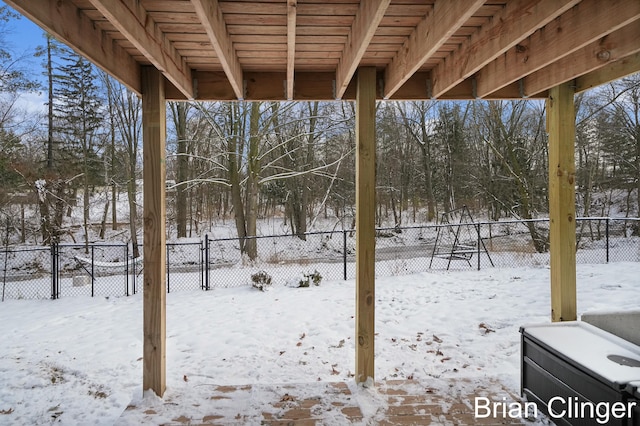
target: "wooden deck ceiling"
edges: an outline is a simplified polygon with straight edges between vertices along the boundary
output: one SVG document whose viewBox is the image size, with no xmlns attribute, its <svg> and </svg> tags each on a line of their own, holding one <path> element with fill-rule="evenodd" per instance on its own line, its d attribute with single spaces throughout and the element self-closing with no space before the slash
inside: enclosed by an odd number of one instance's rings
<svg viewBox="0 0 640 426">
<path fill-rule="evenodd" d="M 6 2 L 117 78 L 136 93 L 140 93 L 140 67 L 153 65 L 167 77 L 167 99 L 230 100 L 315 100 L 354 99 L 355 89 L 351 79 L 359 66 L 375 66 L 378 72 L 378 97 L 386 99 L 490 99 L 546 97 L 548 88 L 575 79 L 577 92 L 640 70 L 640 1 L 633 0 L 331 0 L 8 0 Z"/>
</svg>

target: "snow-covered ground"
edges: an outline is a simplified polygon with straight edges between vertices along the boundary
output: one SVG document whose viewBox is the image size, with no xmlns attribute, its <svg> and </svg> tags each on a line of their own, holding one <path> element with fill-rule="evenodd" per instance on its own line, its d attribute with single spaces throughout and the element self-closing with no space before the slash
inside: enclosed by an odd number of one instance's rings
<svg viewBox="0 0 640 426">
<path fill-rule="evenodd" d="M 271 290 L 264 293 L 250 287 L 220 288 L 207 292 L 197 290 L 172 293 L 167 296 L 167 397 L 178 407 L 191 406 L 194 397 L 204 401 L 212 385 L 227 385 L 351 381 L 354 370 L 355 281 L 323 280 L 319 287 L 295 288 L 276 282 Z M 127 297 L 69 297 L 56 300 L 9 300 L 0 304 L 0 424 L 16 425 L 61 423 L 66 425 L 115 424 L 130 403 L 142 408 L 155 404 L 155 396 L 142 393 L 142 295 Z M 478 271 L 434 271 L 376 279 L 376 379 L 412 378 L 437 389 L 439 379 L 465 378 L 479 384 L 495 378 L 517 395 L 520 377 L 520 325 L 549 322 L 550 312 L 549 270 L 545 268 L 485 269 Z M 578 313 L 597 310 L 637 309 L 640 286 L 637 263 L 578 264 Z M 228 415 L 233 416 L 239 411 L 231 402 Z"/>
</svg>

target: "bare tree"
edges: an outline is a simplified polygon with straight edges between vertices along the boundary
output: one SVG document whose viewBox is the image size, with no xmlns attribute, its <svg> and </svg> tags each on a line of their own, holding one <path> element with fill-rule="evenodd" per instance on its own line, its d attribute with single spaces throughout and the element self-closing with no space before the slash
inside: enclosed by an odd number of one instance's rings
<svg viewBox="0 0 640 426">
<path fill-rule="evenodd" d="M 177 139 L 176 165 L 175 204 L 176 215 L 177 237 L 182 238 L 187 236 L 188 185 L 189 175 L 188 139 L 187 128 L 188 124 L 187 119 L 188 112 L 190 105 L 184 102 L 172 102 L 169 104 Z"/>
<path fill-rule="evenodd" d="M 624 176 L 622 184 L 628 188 L 629 199 L 632 192 L 636 192 L 636 217 L 640 217 L 640 74 L 636 74 L 623 79 L 619 82 L 611 85 L 611 95 L 616 99 L 611 104 L 612 123 L 615 127 L 619 136 L 615 145 L 611 147 L 619 158 L 620 172 Z M 640 225 L 633 230 L 636 235 L 640 235 Z M 627 213 L 631 209 L 627 208 Z"/>
<path fill-rule="evenodd" d="M 106 85 L 111 87 L 108 91 L 111 105 L 114 113 L 118 139 L 122 145 L 123 160 L 126 177 L 126 183 L 128 199 L 130 238 L 134 257 L 140 256 L 137 232 L 138 221 L 137 188 L 136 180 L 138 175 L 138 152 L 141 139 L 141 102 L 138 97 L 112 78 L 108 77 L 104 79 Z"/>
<path fill-rule="evenodd" d="M 195 177 L 189 181 L 190 186 L 206 182 L 224 185 L 228 190 L 241 249 L 253 260 L 257 254 L 256 241 L 257 219 L 267 201 L 272 202 L 274 197 L 291 207 L 286 197 L 300 197 L 296 202 L 297 218 L 294 224 L 295 233 L 300 234 L 302 229 L 306 229 L 308 213 L 311 208 L 311 179 L 315 177 L 325 178 L 333 176 L 327 170 L 338 170 L 337 165 L 343 160 L 344 155 L 335 156 L 340 150 L 322 158 L 318 151 L 319 137 L 344 122 L 327 111 L 321 115 L 322 106 L 318 103 L 309 105 L 290 103 L 280 105 L 260 103 L 218 103 L 214 104 L 195 104 L 212 131 L 208 139 L 219 141 L 221 149 L 210 152 L 212 157 L 207 160 L 198 155 L 199 160 L 208 161 L 211 171 L 224 170 L 223 174 L 209 172 Z M 279 195 L 275 195 L 280 189 L 284 191 Z M 324 126 L 318 128 L 322 120 Z M 288 181 L 296 183 L 289 186 Z"/>
<path fill-rule="evenodd" d="M 490 148 L 491 154 L 487 160 L 492 162 L 493 175 L 488 178 L 492 181 L 492 186 L 483 188 L 486 192 L 491 190 L 490 197 L 498 201 L 502 208 L 510 215 L 525 219 L 533 219 L 541 209 L 546 209 L 547 203 L 545 192 L 547 172 L 546 161 L 546 144 L 543 107 L 536 109 L 525 101 L 490 101 L 477 106 L 484 124 L 483 135 L 483 142 Z M 548 237 L 539 230 L 534 222 L 527 222 L 535 249 L 540 253 L 548 249 Z"/>
<path fill-rule="evenodd" d="M 434 119 L 430 115 L 432 109 L 435 103 L 428 101 L 420 101 L 418 102 L 395 102 L 394 104 L 401 118 L 406 131 L 419 148 L 423 171 L 422 171 L 427 208 L 427 221 L 433 221 L 437 213 L 433 182 L 433 177 L 432 144 Z"/>
</svg>

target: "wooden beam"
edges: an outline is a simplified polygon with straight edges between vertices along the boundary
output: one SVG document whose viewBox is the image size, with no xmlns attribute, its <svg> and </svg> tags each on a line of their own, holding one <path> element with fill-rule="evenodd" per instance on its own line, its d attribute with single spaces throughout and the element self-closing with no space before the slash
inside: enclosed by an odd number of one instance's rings
<svg viewBox="0 0 640 426">
<path fill-rule="evenodd" d="M 287 77 L 286 72 L 247 72 L 243 74 L 246 78 L 245 95 L 245 100 L 258 101 L 287 101 L 282 85 Z M 335 73 L 329 72 L 295 72 L 294 79 L 295 83 L 293 99 L 307 101 L 334 100 L 334 91 Z M 198 100 L 213 101 L 224 101 L 237 99 L 235 94 L 224 72 L 196 72 L 194 73 L 198 88 Z M 167 93 L 167 100 L 184 100 L 174 91 Z M 350 100 L 355 100 L 355 89 L 347 92 Z"/>
<path fill-rule="evenodd" d="M 335 100 L 334 93 L 335 73 L 329 71 L 317 72 L 295 71 L 294 76 L 295 85 L 292 99 L 298 101 L 328 101 Z M 244 73 L 245 83 L 244 99 L 248 101 L 289 101 L 283 88 L 283 83 L 287 78 L 286 72 L 252 72 L 248 71 Z M 194 71 L 194 80 L 197 86 L 197 100 L 210 101 L 229 101 L 237 99 L 235 94 L 223 71 Z M 417 72 L 389 99 L 394 100 L 420 100 L 431 99 L 429 80 L 429 73 L 423 72 Z M 443 100 L 475 100 L 474 89 L 471 79 L 467 79 L 439 97 Z M 522 93 L 521 86 L 516 82 L 509 85 L 497 92 L 493 93 L 489 99 L 522 99 Z M 166 100 L 184 101 L 186 97 L 171 84 L 167 82 L 166 87 Z M 346 100 L 356 100 L 356 77 L 348 85 L 341 99 Z M 546 99 L 548 93 L 544 91 L 528 97 Z M 377 99 L 383 99 L 381 89 L 376 92 Z M 378 81 L 383 80 L 382 72 L 378 72 Z"/>
<path fill-rule="evenodd" d="M 395 56 L 386 71 L 384 97 L 389 98 L 434 54 L 485 2 L 481 0 L 438 0 L 433 4 L 433 9 L 419 24 Z"/>
<path fill-rule="evenodd" d="M 243 72 L 229 36 L 225 22 L 217 0 L 191 0 L 199 19 L 202 23 L 225 73 L 238 100 L 239 99 L 244 99 L 243 80 Z"/>
<path fill-rule="evenodd" d="M 579 2 L 579 0 L 514 0 L 506 3 L 503 10 L 494 17 L 488 25 L 484 26 L 479 32 L 475 33 L 444 61 L 440 62 L 433 71 L 433 97 L 439 97 L 478 71 L 484 66 L 516 45 L 518 41 L 527 37 Z"/>
<path fill-rule="evenodd" d="M 93 22 L 79 9 L 71 1 L 43 0 L 8 0 L 5 2 L 34 22 L 45 31 L 51 34 L 60 41 L 72 47 L 75 51 L 89 60 L 117 79 L 129 89 L 139 95 L 141 94 L 141 88 L 140 67 L 130 55 L 101 30 L 97 29 Z"/>
<path fill-rule="evenodd" d="M 336 98 L 340 100 L 346 90 L 364 54 L 380 23 L 391 0 L 372 0 L 368 1 L 361 1 L 344 49 L 343 54 L 338 64 L 336 75 Z"/>
<path fill-rule="evenodd" d="M 600 0 L 584 0 L 576 6 L 523 41 L 500 57 L 483 68 L 477 75 L 477 97 L 485 97 L 507 85 L 524 77 L 619 29 L 634 22 L 640 18 L 640 0 L 611 0 L 604 9 Z M 560 84 L 560 80 L 555 80 L 551 83 Z"/>
<path fill-rule="evenodd" d="M 357 80 L 356 113 L 356 367 L 356 382 L 373 386 L 374 376 L 375 305 L 375 227 L 376 143 L 375 117 L 376 109 L 376 70 L 373 66 L 358 69 Z"/>
<path fill-rule="evenodd" d="M 296 39 L 296 28 L 297 6 L 297 0 L 288 0 L 287 7 L 287 57 L 286 96 L 288 100 L 292 100 L 294 95 L 294 81 L 295 61 Z"/>
<path fill-rule="evenodd" d="M 584 91 L 637 72 L 640 72 L 640 53 L 636 53 L 609 64 L 598 70 L 578 78 L 575 81 L 575 88 L 577 94 Z"/>
<path fill-rule="evenodd" d="M 165 163 L 166 119 L 163 75 L 159 71 L 151 67 L 143 67 L 142 72 L 143 177 L 143 195 L 144 251 L 143 332 L 144 336 L 143 349 L 143 390 L 152 389 L 158 396 L 162 396 L 166 388 L 166 255 L 166 250 Z"/>
<path fill-rule="evenodd" d="M 631 55 L 640 51 L 640 25 L 630 24 L 584 47 L 540 70 L 526 77 L 523 83 L 523 94 L 526 96 L 530 94 L 537 94 L 554 86 L 551 82 L 558 81 L 563 83 L 594 71 L 620 59 Z"/>
<path fill-rule="evenodd" d="M 94 7 L 107 18 L 110 23 L 138 50 L 159 70 L 189 99 L 194 99 L 194 92 L 191 71 L 184 60 L 164 37 L 153 20 L 144 9 L 139 1 L 135 0 L 89 0 Z"/>
<path fill-rule="evenodd" d="M 550 89 L 547 104 L 547 122 L 549 141 L 549 206 L 550 228 L 550 264 L 551 286 L 551 321 L 571 321 L 577 319 L 576 282 L 576 234 L 575 211 L 575 122 L 574 91 L 570 82 Z"/>
</svg>

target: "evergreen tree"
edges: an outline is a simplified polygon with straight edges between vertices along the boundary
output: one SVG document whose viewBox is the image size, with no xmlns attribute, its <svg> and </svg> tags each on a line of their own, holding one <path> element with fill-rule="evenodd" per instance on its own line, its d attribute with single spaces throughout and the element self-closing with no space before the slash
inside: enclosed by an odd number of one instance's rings
<svg viewBox="0 0 640 426">
<path fill-rule="evenodd" d="M 57 68 L 54 77 L 54 132 L 63 143 L 61 149 L 62 160 L 65 168 L 73 176 L 82 176 L 83 202 L 83 219 L 85 242 L 88 248 L 90 217 L 89 213 L 91 190 L 97 184 L 101 184 L 104 180 L 102 176 L 103 168 L 100 153 L 102 146 L 101 133 L 103 111 L 101 111 L 102 99 L 97 82 L 97 75 L 92 64 L 82 57 L 67 49 L 63 49 L 60 59 L 61 63 Z"/>
</svg>

